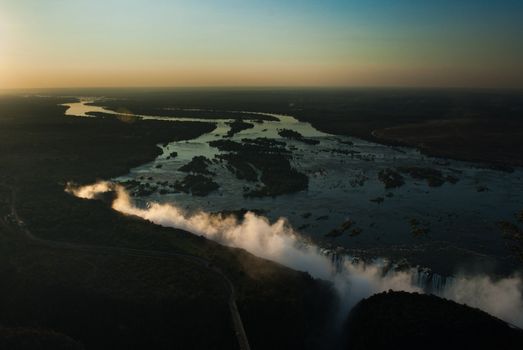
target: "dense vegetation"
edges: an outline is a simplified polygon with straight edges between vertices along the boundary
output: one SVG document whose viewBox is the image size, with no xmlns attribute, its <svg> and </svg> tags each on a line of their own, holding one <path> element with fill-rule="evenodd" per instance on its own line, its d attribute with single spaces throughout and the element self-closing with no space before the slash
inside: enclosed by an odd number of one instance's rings
<svg viewBox="0 0 523 350">
<path fill-rule="evenodd" d="M 437 187 L 441 186 L 446 182 L 455 183 L 460 180 L 452 175 L 445 175 L 439 170 L 431 168 L 424 167 L 408 166 L 398 167 L 397 169 L 399 172 L 409 174 L 413 178 L 419 180 L 426 180 L 428 185 L 432 187 Z"/>
<path fill-rule="evenodd" d="M 211 192 L 216 190 L 219 188 L 219 184 L 214 181 L 210 178 L 206 176 L 198 174 L 194 175 L 190 174 L 185 176 L 183 180 L 178 181 L 174 183 L 174 188 L 178 190 L 186 193 L 190 193 L 196 196 L 205 196 Z"/>
<path fill-rule="evenodd" d="M 231 129 L 227 132 L 226 137 L 231 137 L 240 132 L 254 127 L 254 124 L 246 122 L 242 120 L 234 120 L 233 122 L 227 123 Z"/>
<path fill-rule="evenodd" d="M 214 175 L 214 173 L 208 170 L 208 166 L 212 163 L 211 162 L 210 160 L 203 156 L 195 156 L 190 162 L 186 164 L 179 168 L 180 171 L 191 173 L 195 173 L 205 175 Z"/>
<path fill-rule="evenodd" d="M 293 168 L 290 162 L 291 156 L 289 151 L 285 149 L 285 143 L 265 138 L 259 138 L 255 139 L 243 139 L 241 143 L 229 140 L 221 140 L 213 141 L 209 143 L 212 147 L 215 147 L 224 152 L 231 152 L 224 156 L 218 158 L 228 162 L 227 166 L 235 174 L 238 179 L 246 179 L 250 181 L 254 181 L 258 179 L 256 170 L 261 173 L 259 179 L 263 185 L 250 190 L 244 193 L 244 197 L 256 197 L 275 196 L 297 192 L 307 189 L 308 185 L 308 177 L 302 173 Z"/>
<path fill-rule="evenodd" d="M 282 137 L 295 140 L 311 145 L 315 145 L 319 144 L 319 140 L 309 139 L 305 138 L 302 134 L 293 130 L 289 129 L 283 129 L 279 130 L 278 134 Z"/>
<path fill-rule="evenodd" d="M 72 118 L 63 116 L 65 98 L 45 98 L 2 96 L 0 100 L 0 186 L 0 260 L 0 277 L 9 287 L 0 290 L 0 325 L 6 329 L 43 329 L 61 333 L 88 348 L 236 348 L 227 307 L 227 290 L 216 275 L 183 259 L 140 257 L 58 249 L 27 242 L 10 226 L 6 217 L 10 209 L 9 188 L 16 188 L 18 212 L 36 236 L 49 240 L 190 254 L 207 259 L 226 273 L 235 286 L 238 305 L 253 349 L 276 348 L 289 349 L 326 347 L 328 316 L 335 301 L 330 287 L 303 274 L 255 257 L 242 250 L 227 248 L 180 230 L 159 227 L 135 218 L 123 216 L 109 209 L 105 202 L 80 200 L 63 192 L 66 182 L 88 183 L 124 174 L 132 167 L 148 162 L 162 152 L 156 145 L 174 140 L 189 139 L 213 130 L 213 123 L 170 123 L 122 118 Z M 249 110 L 292 114 L 326 132 L 356 136 L 379 141 L 417 146 L 427 153 L 488 162 L 498 166 L 521 165 L 523 97 L 516 92 L 373 90 L 262 90 L 237 90 L 93 91 L 81 92 L 130 98 L 103 102 L 115 110 L 158 115 L 173 115 L 167 107 L 207 108 L 213 111 L 176 112 L 208 118 L 234 117 L 238 115 L 215 111 Z M 214 145 L 227 153 L 221 157 L 238 178 L 263 182 L 263 187 L 253 190 L 249 195 L 277 195 L 307 188 L 307 177 L 293 169 L 285 150 L 285 143 L 260 139 L 241 144 L 225 139 Z M 382 304 L 368 315 L 381 315 L 394 331 L 427 322 L 419 310 L 439 310 L 439 306 L 419 306 L 416 301 L 395 299 L 393 305 Z M 379 176 L 387 188 L 401 186 L 405 179 L 403 174 L 435 184 L 455 180 L 425 168 L 390 169 Z M 431 323 L 424 326 L 440 331 L 422 343 L 427 345 L 436 336 L 450 330 Z M 504 225 L 512 240 L 521 246 L 521 233 Z M 467 318 L 465 309 L 447 309 L 449 315 Z M 411 220 L 413 234 L 423 234 L 423 226 Z M 381 326 L 369 319 L 366 330 L 379 330 Z M 350 230 L 346 222 L 333 235 Z M 271 156 L 270 148 L 276 148 L 280 158 Z M 403 311 L 393 308 L 394 304 L 407 306 Z M 410 338 L 392 338 L 388 344 Z M 350 234 L 358 234 L 358 228 L 351 228 Z M 204 176 L 193 172 L 187 176 Z M 265 149 L 266 157 L 258 156 Z"/>
<path fill-rule="evenodd" d="M 523 330 L 512 328 L 504 322 L 489 315 L 485 312 L 462 305 L 430 295 L 424 295 L 401 292 L 389 292 L 375 295 L 360 302 L 351 312 L 345 326 L 347 341 L 346 348 L 355 350 L 366 349 L 385 349 L 390 348 L 393 343 L 397 348 L 406 349 L 520 349 L 523 342 Z"/>
<path fill-rule="evenodd" d="M 214 125 L 206 123 L 171 123 L 110 118 L 73 118 L 64 116 L 64 107 L 57 106 L 68 99 L 3 96 L 0 100 L 0 177 L 3 213 L 0 217 L 0 277 L 6 287 L 0 290 L 0 324 L 5 327 L 50 329 L 69 336 L 89 349 L 113 348 L 235 348 L 237 344 L 232 330 L 227 301 L 227 289 L 217 275 L 184 259 L 135 256 L 78 250 L 42 245 L 25 239 L 9 222 L 7 212 L 11 207 L 6 188 L 15 188 L 17 210 L 29 230 L 38 237 L 54 241 L 72 242 L 76 244 L 133 248 L 188 254 L 204 258 L 222 270 L 235 286 L 237 302 L 252 348 L 316 348 L 323 340 L 324 330 L 333 300 L 330 287 L 304 274 L 255 257 L 242 250 L 228 248 L 180 230 L 160 227 L 136 218 L 124 216 L 112 210 L 102 201 L 81 200 L 64 193 L 65 182 L 89 183 L 127 173 L 129 168 L 150 161 L 162 151 L 155 145 L 178 139 L 188 139 L 213 130 Z"/>
<path fill-rule="evenodd" d="M 71 338 L 59 333 L 51 331 L 39 329 L 23 328 L 0 328 L 0 349 L 25 350 L 33 350 L 37 349 L 42 350 L 48 349 L 57 350 L 79 350 L 84 349 L 82 345 L 76 342 Z"/>
<path fill-rule="evenodd" d="M 103 102 L 114 109 L 126 108 L 135 112 L 160 113 L 169 115 L 168 111 L 158 111 L 158 106 L 184 108 L 206 108 L 216 110 L 246 110 L 289 114 L 311 123 L 319 130 L 333 134 L 354 136 L 383 143 L 402 144 L 417 147 L 428 154 L 489 163 L 504 168 L 508 165 L 523 166 L 523 93 L 519 91 L 463 90 L 426 89 L 422 90 L 406 89 L 239 89 L 164 89 L 151 91 L 127 90 L 121 91 L 111 90 L 90 92 L 131 99 Z"/>
<path fill-rule="evenodd" d="M 169 105 L 165 104 L 165 96 L 154 93 L 150 94 L 146 92 L 142 94 L 134 95 L 132 99 L 125 98 L 123 99 L 109 99 L 95 102 L 94 105 L 98 105 L 103 106 L 110 110 L 120 113 L 129 113 L 141 115 L 162 116 L 172 116 L 184 118 L 221 119 L 228 119 L 243 118 L 253 120 L 278 120 L 270 116 L 253 113 L 244 112 L 240 113 L 236 112 L 232 112 L 225 106 L 218 108 L 209 107 L 208 109 L 192 108 L 184 109 L 179 107 L 184 105 L 184 101 L 172 96 L 168 99 Z M 239 123 L 233 126 L 234 129 L 240 128 L 236 132 L 245 129 L 246 123 Z"/>
</svg>

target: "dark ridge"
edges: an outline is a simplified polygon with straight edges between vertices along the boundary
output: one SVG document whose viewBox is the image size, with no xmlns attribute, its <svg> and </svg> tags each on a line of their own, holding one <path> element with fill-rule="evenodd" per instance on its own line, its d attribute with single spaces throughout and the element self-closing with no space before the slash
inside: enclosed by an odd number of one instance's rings
<svg viewBox="0 0 523 350">
<path fill-rule="evenodd" d="M 66 335 L 49 330 L 26 328 L 0 328 L 0 349 L 21 350 L 81 350 L 85 348 L 82 345 Z"/>
<path fill-rule="evenodd" d="M 350 313 L 344 327 L 346 344 L 344 348 L 353 350 L 370 349 L 388 349 L 393 348 L 408 349 L 523 349 L 523 331 L 512 327 L 506 323 L 482 311 L 431 295 L 423 295 L 415 293 L 397 292 L 390 291 L 374 295 L 358 303 Z"/>
</svg>

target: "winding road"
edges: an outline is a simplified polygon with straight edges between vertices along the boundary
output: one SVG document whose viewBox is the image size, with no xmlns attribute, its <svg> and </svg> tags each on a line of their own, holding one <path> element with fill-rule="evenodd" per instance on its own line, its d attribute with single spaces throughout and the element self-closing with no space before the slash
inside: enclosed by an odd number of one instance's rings
<svg viewBox="0 0 523 350">
<path fill-rule="evenodd" d="M 89 245 L 55 241 L 42 239 L 37 237 L 32 234 L 18 214 L 16 207 L 16 189 L 12 186 L 0 183 L 0 187 L 7 189 L 10 193 L 10 213 L 7 214 L 6 218 L 0 216 L 0 222 L 8 229 L 13 232 L 19 231 L 23 235 L 20 237 L 29 243 L 50 248 L 71 250 L 89 253 L 112 255 L 137 256 L 141 257 L 162 258 L 180 258 L 204 268 L 220 277 L 228 291 L 228 304 L 234 331 L 240 350 L 250 350 L 250 346 L 236 302 L 236 295 L 234 286 L 228 277 L 217 266 L 212 265 L 210 261 L 200 257 L 188 254 L 180 253 L 117 247 L 112 247 Z M 12 229 L 15 225 L 15 230 Z"/>
</svg>

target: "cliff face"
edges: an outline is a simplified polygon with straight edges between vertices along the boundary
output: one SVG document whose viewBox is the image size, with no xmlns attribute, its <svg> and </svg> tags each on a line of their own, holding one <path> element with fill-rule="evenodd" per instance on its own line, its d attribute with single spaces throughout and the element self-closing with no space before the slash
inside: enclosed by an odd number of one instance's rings
<svg viewBox="0 0 523 350">
<path fill-rule="evenodd" d="M 401 292 L 393 292 L 389 291 L 375 295 L 367 299 L 362 300 L 351 312 L 345 324 L 345 348 L 353 350 L 368 349 L 500 349 L 523 349 L 523 331 L 513 328 L 502 321 L 482 311 L 431 295 L 424 295 Z"/>
</svg>

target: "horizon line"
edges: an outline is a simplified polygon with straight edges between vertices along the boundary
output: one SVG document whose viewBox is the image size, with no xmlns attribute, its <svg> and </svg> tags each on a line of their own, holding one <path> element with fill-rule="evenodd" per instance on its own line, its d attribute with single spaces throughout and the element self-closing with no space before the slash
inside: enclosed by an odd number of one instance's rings
<svg viewBox="0 0 523 350">
<path fill-rule="evenodd" d="M 137 89 L 151 90 L 155 89 L 160 90 L 222 90 L 266 90 L 271 89 L 278 90 L 285 90 L 289 89 L 300 90 L 325 89 L 339 90 L 352 89 L 365 90 L 378 89 L 389 90 L 393 89 L 412 90 L 474 90 L 483 91 L 487 90 L 506 91 L 523 91 L 523 86 L 519 87 L 491 87 L 485 86 L 481 87 L 463 86 L 440 86 L 420 85 L 418 86 L 404 85 L 313 85 L 221 85 L 217 86 L 213 85 L 202 85 L 194 86 L 190 85 L 182 86 L 172 85 L 174 86 L 135 85 L 137 86 L 95 86 L 61 87 L 28 87 L 6 88 L 0 88 L 0 92 L 46 91 L 73 90 L 139 90 Z"/>
</svg>

